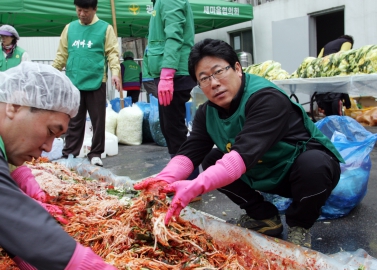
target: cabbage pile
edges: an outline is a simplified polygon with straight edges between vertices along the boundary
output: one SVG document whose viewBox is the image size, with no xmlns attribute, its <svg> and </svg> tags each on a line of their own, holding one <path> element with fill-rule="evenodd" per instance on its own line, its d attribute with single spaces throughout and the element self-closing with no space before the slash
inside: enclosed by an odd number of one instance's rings
<svg viewBox="0 0 377 270">
<path fill-rule="evenodd" d="M 377 73 L 377 45 L 367 45 L 360 48 L 347 51 L 343 51 L 328 55 L 322 58 L 306 57 L 296 71 L 291 76 L 291 78 L 311 78 L 322 77 L 343 76 L 363 74 Z"/>
<path fill-rule="evenodd" d="M 270 80 L 280 80 L 298 78 L 313 78 L 322 77 L 345 76 L 363 74 L 377 73 L 377 45 L 367 45 L 358 49 L 354 49 L 346 51 L 343 51 L 328 55 L 322 58 L 310 57 L 305 58 L 294 73 L 290 74 L 282 68 L 280 63 L 272 60 L 268 60 L 262 63 L 254 64 L 244 68 L 244 72 L 260 76 Z"/>
<path fill-rule="evenodd" d="M 281 68 L 281 64 L 278 62 L 270 60 L 268 60 L 262 63 L 251 65 L 244 69 L 244 72 L 260 76 L 265 78 L 269 80 L 281 80 L 288 79 L 290 78 L 290 74 L 286 71 Z"/>
</svg>

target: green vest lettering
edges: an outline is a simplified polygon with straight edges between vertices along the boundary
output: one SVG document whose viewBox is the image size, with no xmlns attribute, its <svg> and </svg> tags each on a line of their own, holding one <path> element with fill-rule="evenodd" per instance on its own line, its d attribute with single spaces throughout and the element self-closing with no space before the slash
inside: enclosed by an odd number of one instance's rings
<svg viewBox="0 0 377 270">
<path fill-rule="evenodd" d="M 106 31 L 109 23 L 100 20 L 91 25 L 81 25 L 78 20 L 69 24 L 68 33 L 68 57 L 66 67 L 66 74 L 71 80 L 74 85 L 80 90 L 88 91 L 93 90 L 97 90 L 101 85 L 105 69 L 107 69 L 107 64 L 105 60 L 105 45 Z"/>
</svg>

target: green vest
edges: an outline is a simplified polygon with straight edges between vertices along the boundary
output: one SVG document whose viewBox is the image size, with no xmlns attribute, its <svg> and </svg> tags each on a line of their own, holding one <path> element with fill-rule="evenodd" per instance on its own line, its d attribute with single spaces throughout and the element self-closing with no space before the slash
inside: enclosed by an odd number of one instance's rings
<svg viewBox="0 0 377 270">
<path fill-rule="evenodd" d="M 123 79 L 123 83 L 130 82 L 139 82 L 140 80 L 141 67 L 134 61 L 132 60 L 127 60 L 121 63 L 123 65 L 125 69 Z"/>
<path fill-rule="evenodd" d="M 97 90 L 101 85 L 105 69 L 107 69 L 107 64 L 105 60 L 105 47 L 106 31 L 109 23 L 100 20 L 91 25 L 81 25 L 78 20 L 69 24 L 68 33 L 68 57 L 66 67 L 66 74 L 75 86 L 80 90 Z"/>
<path fill-rule="evenodd" d="M 1 136 L 0 137 L 0 149 L 2 152 L 4 156 L 5 160 L 7 160 L 6 151 L 5 150 L 5 146 Z"/>
<path fill-rule="evenodd" d="M 295 146 L 282 141 L 279 142 L 267 151 L 254 167 L 241 176 L 242 180 L 254 189 L 262 191 L 267 191 L 277 187 L 280 182 L 285 176 L 299 154 L 305 151 L 307 142 L 314 139 L 323 145 L 337 157 L 339 161 L 344 162 L 344 160 L 331 142 L 315 125 L 310 119 L 301 105 L 291 100 L 290 101 L 301 109 L 305 127 L 312 137 L 307 141 L 299 141 Z M 244 93 L 237 111 L 233 115 L 226 119 L 219 119 L 218 112 L 213 106 L 207 106 L 206 115 L 206 119 L 211 119 L 211 121 L 206 121 L 207 130 L 216 145 L 223 153 L 227 153 L 235 141 L 236 135 L 242 130 L 245 120 L 245 106 L 251 95 L 263 88 L 270 87 L 277 89 L 289 98 L 285 92 L 269 81 L 257 76 L 250 74 L 245 74 L 246 78 Z"/>
<path fill-rule="evenodd" d="M 149 24 L 148 45 L 148 50 L 147 55 L 149 74 L 154 78 L 160 78 L 161 68 L 172 68 L 176 70 L 175 76 L 180 75 L 188 76 L 188 59 L 191 49 L 194 44 L 195 28 L 192 9 L 188 0 L 156 0 L 154 4 L 154 9 L 151 15 Z M 175 19 L 174 23 L 170 22 Z"/>
<path fill-rule="evenodd" d="M 25 50 L 17 46 L 14 51 L 12 57 L 7 59 L 4 56 L 4 55 L 3 51 L 0 51 L 0 71 L 5 71 L 20 64 L 22 59 L 22 56 L 25 51 Z"/>
</svg>

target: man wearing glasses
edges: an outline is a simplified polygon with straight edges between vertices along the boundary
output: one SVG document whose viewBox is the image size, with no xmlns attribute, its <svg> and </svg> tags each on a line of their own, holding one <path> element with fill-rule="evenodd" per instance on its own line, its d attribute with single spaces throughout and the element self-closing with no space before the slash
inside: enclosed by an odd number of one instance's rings
<svg viewBox="0 0 377 270">
<path fill-rule="evenodd" d="M 300 105 L 290 100 L 286 94 L 271 82 L 258 76 L 243 73 L 238 57 L 230 45 L 220 40 L 206 39 L 194 45 L 189 56 L 189 72 L 192 78 L 196 80 L 208 99 L 196 112 L 192 132 L 177 154 L 155 178 L 147 179 L 135 186 L 136 189 L 159 190 L 163 192 L 174 192 L 175 194 L 165 219 L 166 224 L 174 216 L 178 216 L 180 212 L 195 196 L 217 189 L 226 195 L 246 213 L 238 219 L 232 219 L 227 222 L 271 236 L 279 236 L 284 229 L 277 209 L 272 203 L 265 201 L 259 191 L 275 194 L 294 199 L 286 212 L 286 220 L 288 227 L 288 242 L 311 248 L 311 238 L 309 230 L 320 215 L 321 208 L 339 181 L 340 173 L 339 163 L 344 161 L 329 139 L 319 131 Z M 195 179 L 191 181 L 184 180 L 198 164 L 202 164 L 203 172 Z"/>
</svg>

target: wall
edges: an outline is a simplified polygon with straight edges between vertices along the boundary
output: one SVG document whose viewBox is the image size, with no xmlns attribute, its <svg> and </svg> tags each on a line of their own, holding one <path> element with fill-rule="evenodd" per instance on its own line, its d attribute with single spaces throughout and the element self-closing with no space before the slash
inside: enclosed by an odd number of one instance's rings
<svg viewBox="0 0 377 270">
<path fill-rule="evenodd" d="M 59 37 L 23 37 L 21 36 L 19 42 L 18 40 L 18 45 L 27 51 L 33 61 L 37 60 L 40 62 L 44 61 L 46 64 L 50 64 L 55 57 L 59 43 Z"/>
<path fill-rule="evenodd" d="M 341 6 L 345 6 L 344 12 L 345 18 L 345 33 L 352 35 L 355 41 L 354 48 L 358 48 L 370 44 L 377 44 L 377 32 L 375 28 L 377 24 L 377 0 L 274 0 L 254 7 L 254 19 L 251 21 L 204 33 L 195 35 L 195 43 L 207 37 L 219 39 L 229 42 L 229 37 L 228 33 L 253 27 L 254 49 L 254 62 L 259 63 L 268 60 L 273 60 L 273 43 L 272 28 L 273 22 L 305 16 L 309 14 Z M 21 37 L 19 45 L 28 51 L 33 60 L 50 60 L 54 59 L 59 40 L 59 38 L 25 38 Z M 248 2 L 250 1 L 240 0 L 238 2 Z M 281 66 L 284 70 L 284 61 Z M 331 27 L 331 21 L 328 26 Z"/>
<path fill-rule="evenodd" d="M 345 32 L 354 36 L 355 41 L 354 48 L 358 48 L 368 44 L 377 44 L 377 31 L 374 30 L 377 23 L 377 0 L 279 0 L 275 0 L 254 7 L 254 19 L 251 21 L 196 35 L 195 43 L 207 37 L 220 39 L 229 42 L 229 38 L 228 33 L 247 28 L 253 27 L 254 41 L 254 57 L 256 63 L 272 59 L 273 52 L 272 45 L 272 22 L 287 19 L 305 16 L 307 14 L 344 5 L 345 7 Z M 19 45 L 28 51 L 32 59 L 44 60 L 47 59 L 54 59 L 58 45 L 59 37 L 50 38 L 48 37 L 32 38 L 20 37 Z"/>
<path fill-rule="evenodd" d="M 377 24 L 377 0 L 282 0 L 276 0 L 274 1 L 265 3 L 254 7 L 254 19 L 250 22 L 238 24 L 233 26 L 196 35 L 195 40 L 197 42 L 207 37 L 220 39 L 229 42 L 229 38 L 228 33 L 243 28 L 253 27 L 254 43 L 254 53 L 255 63 L 262 62 L 268 60 L 272 60 L 273 51 L 272 44 L 272 22 L 287 19 L 305 16 L 305 15 L 323 10 L 330 9 L 334 7 L 345 6 L 345 33 L 352 35 L 355 41 L 354 48 L 358 48 L 370 44 L 377 44 L 377 31 L 374 29 Z M 328 26 L 331 27 L 331 21 Z"/>
</svg>

